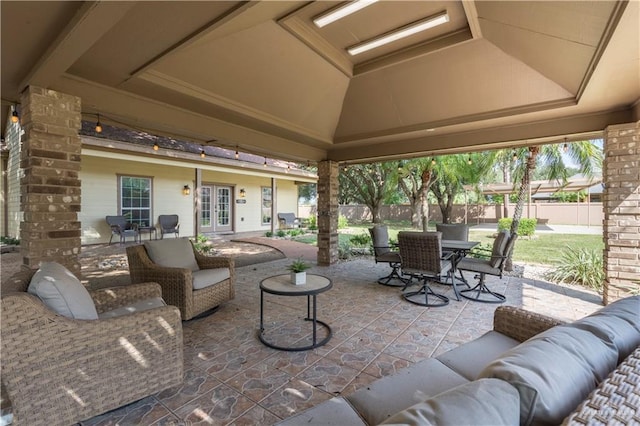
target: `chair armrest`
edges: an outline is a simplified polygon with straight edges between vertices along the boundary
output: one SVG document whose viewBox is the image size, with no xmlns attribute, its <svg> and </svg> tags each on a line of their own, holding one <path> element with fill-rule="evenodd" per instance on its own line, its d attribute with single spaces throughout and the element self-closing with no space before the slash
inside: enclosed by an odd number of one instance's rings
<svg viewBox="0 0 640 426">
<path fill-rule="evenodd" d="M 146 283 L 135 284 L 129 285 L 105 288 L 90 291 L 90 295 L 94 302 L 98 314 L 102 313 L 143 300 L 158 297 L 162 297 L 162 293 L 160 285 L 154 282 L 148 282 Z"/>
<path fill-rule="evenodd" d="M 194 250 L 194 252 L 198 266 L 202 269 L 225 268 L 234 269 L 235 265 L 235 260 L 233 257 L 215 256 L 208 256 L 204 255 L 199 252 Z"/>
<path fill-rule="evenodd" d="M 495 310 L 493 327 L 495 331 L 508 336 L 522 342 L 554 326 L 563 324 L 566 322 L 551 317 L 511 306 L 500 306 Z"/>
<path fill-rule="evenodd" d="M 18 418 L 23 424 L 35 424 L 36 419 L 55 418 L 57 422 L 70 424 L 136 400 L 181 382 L 183 373 L 183 335 L 179 310 L 171 305 L 106 320 L 74 320 L 55 314 L 34 296 L 24 293 L 17 293 L 2 297 L 2 378 L 12 403 L 15 422 Z"/>
</svg>

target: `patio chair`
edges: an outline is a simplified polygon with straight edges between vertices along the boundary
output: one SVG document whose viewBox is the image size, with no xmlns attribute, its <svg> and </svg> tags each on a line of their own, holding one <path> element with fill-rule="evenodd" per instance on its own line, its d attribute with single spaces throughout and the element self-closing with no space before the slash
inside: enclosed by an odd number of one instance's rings
<svg viewBox="0 0 640 426">
<path fill-rule="evenodd" d="M 111 243 L 114 235 L 118 235 L 120 240 L 120 244 L 124 244 L 126 241 L 126 237 L 132 236 L 136 242 L 139 237 L 138 227 L 137 224 L 130 223 L 125 216 L 106 216 L 105 220 L 110 227 L 111 231 L 111 237 L 110 235 L 109 246 Z"/>
<path fill-rule="evenodd" d="M 387 227 L 382 225 L 377 225 L 369 229 L 369 231 L 373 244 L 375 263 L 387 263 L 392 269 L 390 274 L 377 280 L 378 283 L 384 285 L 398 287 L 405 287 L 409 279 L 402 278 L 400 268 L 401 261 L 399 252 L 397 250 L 393 250 L 390 246 Z"/>
<path fill-rule="evenodd" d="M 175 214 L 171 215 L 159 215 L 158 220 L 160 226 L 161 238 L 163 240 L 164 234 L 168 234 L 173 233 L 177 239 L 179 235 L 179 229 L 180 225 L 179 220 L 179 216 Z"/>
<path fill-rule="evenodd" d="M 294 213 L 278 213 L 278 219 L 280 228 L 285 229 L 298 228 L 300 225 L 300 220 L 296 217 Z"/>
<path fill-rule="evenodd" d="M 442 233 L 442 240 L 468 241 L 469 235 L 469 225 L 465 224 L 451 224 L 437 223 L 436 226 L 436 231 Z"/>
<path fill-rule="evenodd" d="M 411 279 L 416 278 L 421 282 L 420 290 L 403 293 L 403 297 L 408 301 L 415 304 L 432 307 L 446 306 L 449 302 L 448 297 L 434 292 L 429 285 L 429 280 L 441 281 L 452 267 L 451 260 L 447 257 L 443 257 L 440 232 L 419 232 L 403 231 L 398 234 L 399 249 L 403 274 L 411 276 Z M 424 301 L 421 299 L 424 294 Z"/>
<path fill-rule="evenodd" d="M 485 259 L 466 257 L 459 262 L 457 266 L 457 270 L 464 271 L 475 272 L 478 279 L 477 285 L 471 288 L 460 291 L 460 295 L 470 300 L 487 303 L 503 303 L 506 299 L 506 295 L 492 291 L 486 286 L 485 280 L 486 274 L 497 276 L 503 278 L 504 267 L 508 258 L 512 255 L 516 240 L 518 236 L 517 234 L 510 235 L 508 231 L 503 231 L 498 234 L 494 241 L 490 258 Z M 463 279 L 466 281 L 463 275 Z"/>
<path fill-rule="evenodd" d="M 208 256 L 199 253 L 187 238 L 150 241 L 145 241 L 143 245 L 128 246 L 126 250 L 127 254 L 130 274 L 132 283 L 151 281 L 159 283 L 162 288 L 162 295 L 167 304 L 178 307 L 184 320 L 190 320 L 197 316 L 213 312 L 219 305 L 235 298 L 235 266 L 233 258 Z"/>
<path fill-rule="evenodd" d="M 74 424 L 183 383 L 183 332 L 178 309 L 163 303 L 159 285 L 155 283 L 120 286 L 88 291 L 71 273 L 61 274 L 44 265 L 39 279 L 35 270 L 22 270 L 2 283 L 1 299 L 2 383 L 8 395 L 15 425 L 44 426 Z M 73 309 L 69 312 L 64 312 L 68 305 Z"/>
</svg>

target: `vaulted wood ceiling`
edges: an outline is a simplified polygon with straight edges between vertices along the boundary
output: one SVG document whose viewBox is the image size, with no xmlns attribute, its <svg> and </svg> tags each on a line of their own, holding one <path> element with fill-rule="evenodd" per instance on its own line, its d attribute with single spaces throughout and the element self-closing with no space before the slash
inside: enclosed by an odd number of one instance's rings
<svg viewBox="0 0 640 426">
<path fill-rule="evenodd" d="M 80 96 L 86 120 L 99 113 L 103 122 L 196 141 L 231 147 L 283 159 L 355 161 L 473 150 L 555 140 L 565 136 L 574 139 L 597 135 L 606 125 L 640 120 L 639 1 L 381 1 L 320 29 L 311 20 L 343 2 L 270 1 L 256 2 L 217 1 L 211 2 L 142 2 L 1 1 L 2 102 L 4 123 L 9 105 L 19 101 L 21 91 L 30 84 Z M 352 58 L 345 48 L 410 23 L 446 12 L 450 22 Z"/>
</svg>

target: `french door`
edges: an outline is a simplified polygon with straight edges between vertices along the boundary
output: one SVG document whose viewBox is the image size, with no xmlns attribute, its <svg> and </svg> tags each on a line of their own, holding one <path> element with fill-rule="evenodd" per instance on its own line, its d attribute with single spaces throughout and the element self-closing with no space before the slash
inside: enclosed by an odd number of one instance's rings
<svg viewBox="0 0 640 426">
<path fill-rule="evenodd" d="M 208 185 L 203 185 L 201 188 L 200 197 L 201 201 L 200 208 L 200 228 L 202 232 L 224 232 L 233 230 L 233 220 L 232 187 L 228 186 Z"/>
</svg>

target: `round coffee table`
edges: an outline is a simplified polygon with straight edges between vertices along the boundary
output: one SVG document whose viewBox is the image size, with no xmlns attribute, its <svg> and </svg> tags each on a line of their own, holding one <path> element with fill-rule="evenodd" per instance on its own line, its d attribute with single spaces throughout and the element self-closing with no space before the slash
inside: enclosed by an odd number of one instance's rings
<svg viewBox="0 0 640 426">
<path fill-rule="evenodd" d="M 327 291 L 332 287 L 332 281 L 323 276 L 314 274 L 307 274 L 306 280 L 306 284 L 300 285 L 296 285 L 291 282 L 290 274 L 283 274 L 263 279 L 260 283 L 260 328 L 258 336 L 260 341 L 267 346 L 275 349 L 289 351 L 301 351 L 313 349 L 326 344 L 330 339 L 332 335 L 332 331 L 330 326 L 324 322 L 317 319 L 317 307 L 316 296 L 320 293 Z M 282 296 L 307 296 L 307 317 L 303 319 L 306 321 L 312 321 L 313 325 L 312 330 L 312 344 L 300 347 L 296 346 L 282 346 L 274 344 L 266 340 L 264 336 L 264 293 Z M 328 335 L 320 341 L 317 340 L 317 326 L 318 324 L 326 329 Z"/>
</svg>

